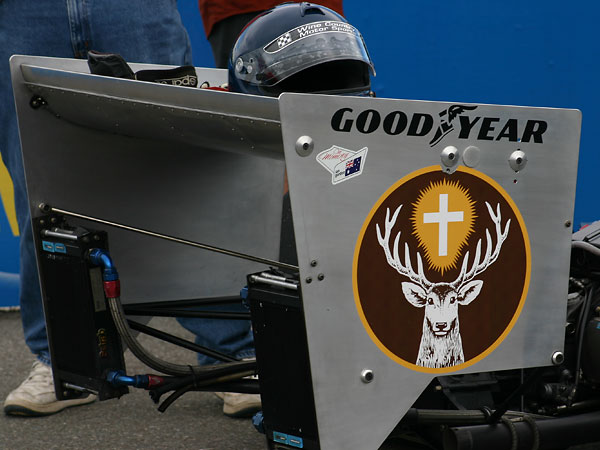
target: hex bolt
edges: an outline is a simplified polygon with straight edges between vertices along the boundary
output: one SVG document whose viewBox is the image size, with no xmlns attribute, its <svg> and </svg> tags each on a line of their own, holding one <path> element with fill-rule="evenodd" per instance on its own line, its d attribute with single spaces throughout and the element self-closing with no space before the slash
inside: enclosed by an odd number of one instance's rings
<svg viewBox="0 0 600 450">
<path fill-rule="evenodd" d="M 367 384 L 372 382 L 374 378 L 374 374 L 372 370 L 370 369 L 363 369 L 360 376 L 362 381 Z"/>
</svg>

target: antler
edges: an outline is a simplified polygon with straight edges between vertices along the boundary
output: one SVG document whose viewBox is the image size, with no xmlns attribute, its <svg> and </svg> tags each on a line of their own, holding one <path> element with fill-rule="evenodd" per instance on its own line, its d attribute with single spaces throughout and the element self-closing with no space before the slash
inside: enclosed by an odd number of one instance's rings
<svg viewBox="0 0 600 450">
<path fill-rule="evenodd" d="M 411 279 L 411 280 L 425 288 L 431 287 L 432 283 L 427 280 L 423 272 L 423 264 L 420 254 L 417 252 L 418 273 L 415 273 L 411 264 L 409 247 L 405 242 L 405 265 L 400 261 L 398 248 L 401 232 L 398 232 L 394 241 L 393 256 L 389 247 L 389 240 L 392 228 L 395 224 L 399 213 L 403 205 L 400 205 L 395 211 L 390 220 L 390 209 L 387 207 L 385 225 L 385 233 L 383 237 L 378 223 L 376 225 L 377 237 L 380 244 L 384 251 L 388 264 L 395 269 L 401 274 Z"/>
<path fill-rule="evenodd" d="M 467 272 L 467 267 L 469 256 L 469 251 L 465 255 L 461 270 L 457 279 L 451 283 L 454 287 L 458 287 L 465 282 L 469 281 L 482 272 L 495 262 L 499 255 L 502 244 L 507 237 L 510 223 L 510 218 L 506 223 L 504 231 L 502 233 L 500 224 L 501 220 L 500 204 L 497 204 L 497 214 L 494 213 L 490 204 L 486 201 L 486 205 L 491 218 L 495 224 L 497 239 L 496 245 L 492 253 L 492 240 L 489 232 L 486 228 L 486 235 L 487 243 L 486 252 L 482 261 L 479 261 L 481 253 L 481 238 L 478 242 L 472 268 Z"/>
</svg>

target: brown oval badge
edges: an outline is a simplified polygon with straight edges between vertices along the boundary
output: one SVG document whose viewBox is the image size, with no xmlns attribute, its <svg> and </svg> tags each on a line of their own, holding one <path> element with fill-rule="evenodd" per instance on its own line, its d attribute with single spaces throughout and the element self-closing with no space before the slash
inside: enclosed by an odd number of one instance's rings
<svg viewBox="0 0 600 450">
<path fill-rule="evenodd" d="M 400 180 L 387 190 L 372 208 L 361 230 L 354 253 L 353 286 L 358 312 L 368 333 L 381 350 L 398 363 L 415 370 L 432 373 L 444 373 L 459 370 L 480 361 L 497 347 L 507 335 L 516 321 L 524 304 L 529 284 L 531 264 L 529 238 L 522 218 L 514 202 L 499 184 L 481 172 L 463 167 L 450 176 L 435 166 L 414 172 Z"/>
</svg>

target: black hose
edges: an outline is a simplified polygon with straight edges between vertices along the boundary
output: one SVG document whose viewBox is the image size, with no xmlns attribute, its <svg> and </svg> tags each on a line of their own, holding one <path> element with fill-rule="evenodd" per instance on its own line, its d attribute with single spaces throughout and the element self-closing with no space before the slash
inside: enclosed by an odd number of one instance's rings
<svg viewBox="0 0 600 450">
<path fill-rule="evenodd" d="M 184 394 L 192 390 L 193 386 L 194 385 L 189 385 L 181 388 L 172 393 L 158 408 L 159 413 L 160 412 L 165 412 L 168 407 L 176 400 Z"/>
<path fill-rule="evenodd" d="M 532 450 L 539 450 L 540 439 L 540 435 L 538 426 L 536 421 L 531 416 L 527 415 L 523 416 L 523 418 L 524 423 L 525 422 L 531 427 L 533 435 L 533 443 L 531 449 Z"/>
<path fill-rule="evenodd" d="M 585 297 L 582 308 L 583 308 L 577 336 L 577 354 L 576 361 L 575 380 L 574 385 L 567 399 L 567 406 L 571 406 L 575 398 L 580 379 L 581 365 L 581 357 L 583 348 L 583 344 L 589 311 L 595 292 L 593 283 L 585 292 Z"/>
<path fill-rule="evenodd" d="M 511 446 L 510 450 L 517 450 L 518 444 L 518 437 L 515 425 L 514 424 L 511 420 L 505 417 L 501 417 L 501 422 L 506 425 L 509 430 L 511 437 Z"/>
<path fill-rule="evenodd" d="M 594 245 L 584 241 L 572 241 L 572 247 L 582 249 L 600 257 L 600 248 L 599 248 Z"/>
<path fill-rule="evenodd" d="M 153 369 L 163 373 L 176 376 L 187 375 L 198 375 L 204 373 L 212 374 L 215 369 L 223 369 L 223 364 L 200 366 L 194 366 L 177 364 L 165 361 L 149 353 L 137 340 L 133 335 L 125 317 L 122 305 L 119 297 L 113 297 L 107 299 L 110 312 L 119 334 L 128 347 L 137 358 L 142 362 Z M 253 370 L 249 374 L 249 366 L 256 363 L 253 361 L 228 362 L 226 365 L 235 371 L 230 375 L 230 379 L 240 378 L 252 374 Z"/>
</svg>

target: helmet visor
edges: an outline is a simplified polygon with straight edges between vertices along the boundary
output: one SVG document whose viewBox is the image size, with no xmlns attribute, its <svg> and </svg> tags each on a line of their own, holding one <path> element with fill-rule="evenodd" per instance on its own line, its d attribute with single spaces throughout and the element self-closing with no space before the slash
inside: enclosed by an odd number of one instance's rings
<svg viewBox="0 0 600 450">
<path fill-rule="evenodd" d="M 263 86 L 272 86 L 286 78 L 307 68 L 326 62 L 340 60 L 358 60 L 368 64 L 374 74 L 374 68 L 359 31 L 350 24 L 339 21 L 323 21 L 311 23 L 294 28 L 281 35 L 263 47 L 246 53 L 237 58 L 234 69 L 237 78 L 250 83 Z"/>
</svg>

